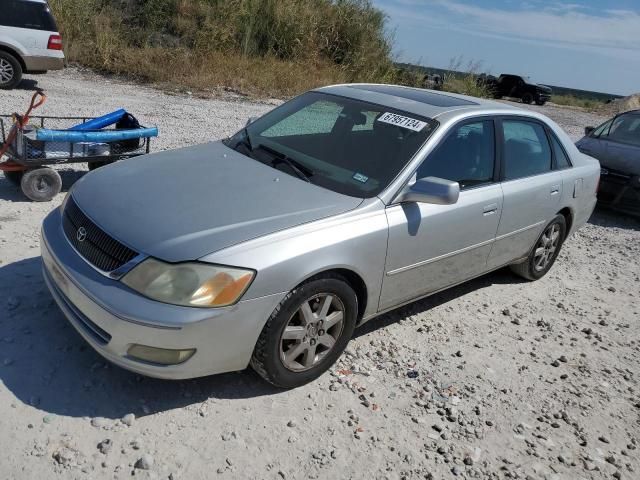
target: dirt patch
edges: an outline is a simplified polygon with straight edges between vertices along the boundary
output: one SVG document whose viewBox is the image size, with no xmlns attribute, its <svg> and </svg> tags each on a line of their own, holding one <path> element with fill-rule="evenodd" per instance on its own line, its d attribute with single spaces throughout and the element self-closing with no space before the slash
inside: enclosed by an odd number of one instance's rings
<svg viewBox="0 0 640 480">
<path fill-rule="evenodd" d="M 292 391 L 273 390 L 250 371 L 179 382 L 146 379 L 108 364 L 77 335 L 54 304 L 40 276 L 39 229 L 43 217 L 61 202 L 63 195 L 46 204 L 30 203 L 0 175 L 0 471 L 5 478 L 123 478 L 198 479 L 223 478 L 288 479 L 324 478 L 427 479 L 584 479 L 638 478 L 640 427 L 640 322 L 637 296 L 640 289 L 640 223 L 608 212 L 596 212 L 589 224 L 568 240 L 550 274 L 536 283 L 525 283 L 505 269 L 384 315 L 361 328 L 338 364 L 316 382 Z M 148 124 L 159 124 L 161 135 L 154 149 L 173 148 L 220 138 L 242 126 L 247 117 L 263 113 L 273 105 L 247 102 L 195 99 L 187 95 L 169 96 L 156 90 L 71 71 L 35 78 L 51 95 L 42 113 L 64 115 L 95 115 L 125 106 Z M 532 107 L 554 118 L 576 139 L 601 117 L 552 106 Z M 32 91 L 18 90 L 0 95 L 0 111 L 22 111 Z M 63 168 L 65 189 L 83 174 L 83 169 Z"/>
</svg>

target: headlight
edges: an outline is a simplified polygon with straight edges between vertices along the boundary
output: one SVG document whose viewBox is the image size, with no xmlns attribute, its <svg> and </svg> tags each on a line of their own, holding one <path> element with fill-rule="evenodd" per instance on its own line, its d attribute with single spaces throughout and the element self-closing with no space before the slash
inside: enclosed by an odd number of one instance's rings
<svg viewBox="0 0 640 480">
<path fill-rule="evenodd" d="M 155 259 L 149 258 L 137 266 L 122 279 L 123 283 L 146 297 L 162 302 L 178 305 L 198 307 L 221 307 L 234 304 L 240 299 L 249 286 L 255 275 L 254 271 L 250 270 L 200 263 L 191 263 L 169 264 Z"/>
</svg>

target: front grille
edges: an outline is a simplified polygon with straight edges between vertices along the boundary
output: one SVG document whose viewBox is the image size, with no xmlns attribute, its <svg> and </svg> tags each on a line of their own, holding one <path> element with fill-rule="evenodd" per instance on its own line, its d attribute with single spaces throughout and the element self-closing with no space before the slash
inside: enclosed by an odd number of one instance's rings
<svg viewBox="0 0 640 480">
<path fill-rule="evenodd" d="M 102 271 L 110 272 L 122 266 L 137 256 L 137 252 L 124 245 L 110 236 L 101 229 L 82 212 L 71 196 L 67 202 L 63 214 L 63 229 L 68 239 L 78 252 L 90 263 Z M 84 230 L 78 234 L 82 227 Z"/>
</svg>

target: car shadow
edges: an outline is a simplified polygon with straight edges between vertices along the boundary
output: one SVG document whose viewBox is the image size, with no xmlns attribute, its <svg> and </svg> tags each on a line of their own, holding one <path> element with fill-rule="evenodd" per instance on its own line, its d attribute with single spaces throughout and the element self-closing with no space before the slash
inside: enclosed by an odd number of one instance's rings
<svg viewBox="0 0 640 480">
<path fill-rule="evenodd" d="M 608 228 L 615 227 L 624 229 L 640 231 L 640 218 L 616 211 L 616 210 L 598 205 L 589 220 L 591 224 Z"/>
<path fill-rule="evenodd" d="M 28 203 L 32 202 L 22 193 L 20 186 L 15 185 L 11 182 L 2 174 L 0 176 L 0 199 L 11 202 L 22 203 Z M 73 185 L 79 179 L 88 172 L 85 170 L 74 170 L 66 168 L 67 169 L 57 169 L 62 179 L 62 192 L 67 192 Z"/>
<path fill-rule="evenodd" d="M 38 85 L 38 81 L 34 79 L 28 78 L 23 78 L 22 80 L 14 89 L 18 90 L 33 91 L 40 91 L 41 89 Z"/>
<path fill-rule="evenodd" d="M 369 334 L 374 331 L 390 326 L 407 317 L 420 314 L 470 293 L 479 290 L 498 284 L 512 284 L 527 283 L 527 281 L 517 276 L 507 268 L 503 268 L 498 270 L 424 298 L 395 309 L 369 321 L 357 329 L 354 334 L 354 338 Z"/>
<path fill-rule="evenodd" d="M 43 411 L 43 415 L 52 414 L 79 417 L 101 417 L 117 419 L 131 412 L 139 417 L 186 406 L 200 404 L 210 399 L 238 399 L 277 394 L 283 391 L 269 385 L 250 370 L 183 381 L 160 380 L 141 376 L 112 365 L 96 353 L 66 320 L 50 295 L 42 278 L 40 257 L 35 257 L 0 266 L 0 290 L 3 294 L 0 310 L 0 380 L 15 397 L 15 403 L 21 402 Z"/>
</svg>

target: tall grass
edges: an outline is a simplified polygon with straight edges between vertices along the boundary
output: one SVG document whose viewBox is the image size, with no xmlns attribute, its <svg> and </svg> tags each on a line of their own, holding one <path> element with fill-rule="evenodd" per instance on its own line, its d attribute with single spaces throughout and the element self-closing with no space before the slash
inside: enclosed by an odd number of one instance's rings
<svg viewBox="0 0 640 480">
<path fill-rule="evenodd" d="M 578 107 L 593 111 L 599 110 L 605 106 L 606 102 L 594 99 L 584 98 L 579 98 L 572 95 L 552 95 L 550 102 L 560 105 Z"/>
<path fill-rule="evenodd" d="M 325 83 L 351 81 L 393 81 L 397 73 L 391 59 L 391 43 L 385 32 L 385 15 L 373 6 L 370 0 L 49 0 L 65 40 L 65 48 L 69 60 L 106 72 L 131 75 L 148 81 L 178 84 L 186 87 L 205 90 L 217 86 L 225 86 L 260 95 L 289 95 Z"/>
</svg>

